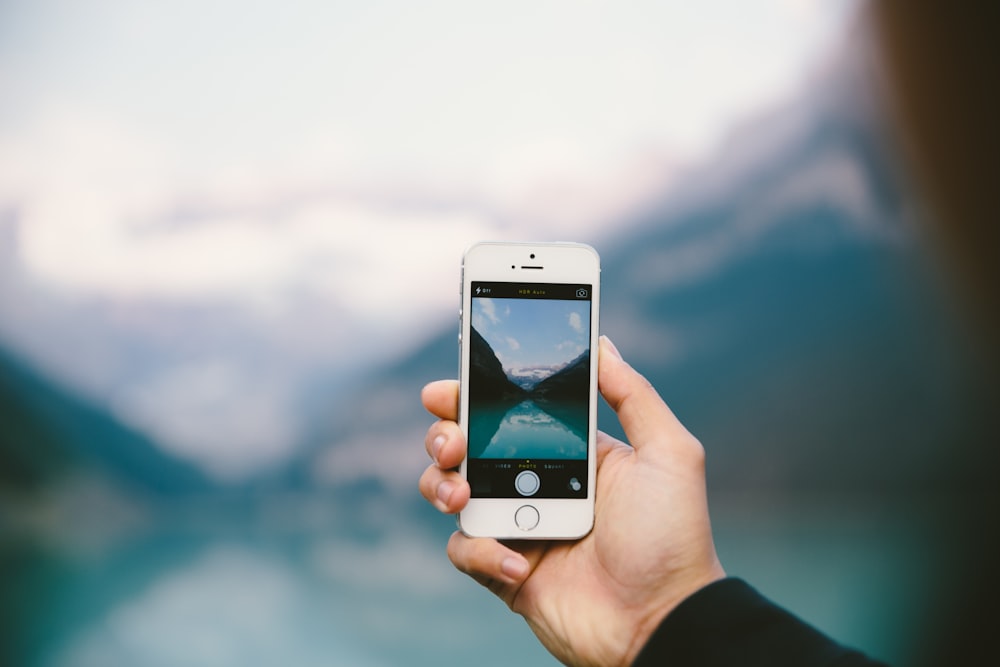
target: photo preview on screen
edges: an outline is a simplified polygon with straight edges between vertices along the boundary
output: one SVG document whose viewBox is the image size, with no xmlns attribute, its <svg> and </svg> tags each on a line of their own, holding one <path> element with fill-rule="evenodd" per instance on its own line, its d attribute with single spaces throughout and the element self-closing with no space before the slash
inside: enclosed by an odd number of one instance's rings
<svg viewBox="0 0 1000 667">
<path fill-rule="evenodd" d="M 471 299 L 468 438 L 469 452 L 468 478 L 474 498 L 583 498 L 587 497 L 591 315 L 592 286 L 588 284 L 564 284 L 473 281 Z"/>
</svg>

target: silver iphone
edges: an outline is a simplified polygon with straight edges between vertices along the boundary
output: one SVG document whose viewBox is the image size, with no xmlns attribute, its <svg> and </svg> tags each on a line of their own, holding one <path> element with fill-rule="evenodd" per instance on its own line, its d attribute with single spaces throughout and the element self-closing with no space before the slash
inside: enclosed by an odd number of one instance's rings
<svg viewBox="0 0 1000 667">
<path fill-rule="evenodd" d="M 460 469 L 471 487 L 471 498 L 459 516 L 459 526 L 466 535 L 513 539 L 575 539 L 585 536 L 593 527 L 596 466 L 597 364 L 600 280 L 599 257 L 592 247 L 576 243 L 485 243 L 471 246 L 463 257 L 460 344 L 461 383 L 459 421 L 468 442 L 468 454 Z"/>
</svg>

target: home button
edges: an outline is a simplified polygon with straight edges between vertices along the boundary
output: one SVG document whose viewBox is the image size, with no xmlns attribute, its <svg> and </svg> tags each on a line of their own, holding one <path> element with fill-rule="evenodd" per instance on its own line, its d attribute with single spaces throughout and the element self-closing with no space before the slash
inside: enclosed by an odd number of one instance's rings
<svg viewBox="0 0 1000 667">
<path fill-rule="evenodd" d="M 515 522 L 519 529 L 523 531 L 528 531 L 532 530 L 538 525 L 540 516 L 538 511 L 534 506 L 526 505 L 519 508 L 515 513 Z"/>
</svg>

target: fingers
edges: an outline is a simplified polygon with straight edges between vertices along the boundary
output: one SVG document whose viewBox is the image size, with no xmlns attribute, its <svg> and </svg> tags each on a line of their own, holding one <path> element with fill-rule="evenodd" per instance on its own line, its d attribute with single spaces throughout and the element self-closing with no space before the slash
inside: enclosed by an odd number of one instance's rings
<svg viewBox="0 0 1000 667">
<path fill-rule="evenodd" d="M 419 481 L 419 488 L 424 498 L 442 512 L 453 513 L 461 511 L 468 502 L 471 488 L 456 470 L 466 455 L 466 442 L 457 423 L 459 382 L 452 380 L 443 380 L 430 383 L 423 388 L 421 396 L 425 408 L 440 419 L 427 430 L 424 447 L 434 462 L 426 468 Z M 456 568 L 472 577 L 511 605 L 517 591 L 530 572 L 531 565 L 526 557 L 493 539 L 470 538 L 458 531 L 450 538 L 447 550 L 449 557 Z"/>
<path fill-rule="evenodd" d="M 484 538 L 470 538 L 457 530 L 450 538 L 447 549 L 448 556 L 455 567 L 488 588 L 511 606 L 517 591 L 531 570 L 531 564 L 525 556 L 494 539 Z"/>
<path fill-rule="evenodd" d="M 434 463 L 426 468 L 419 481 L 418 486 L 423 497 L 441 512 L 448 514 L 454 514 L 464 509 L 470 497 L 470 488 L 468 484 L 459 473 L 453 470 L 443 470 Z"/>
<path fill-rule="evenodd" d="M 691 437 L 648 381 L 623 360 L 619 352 L 606 336 L 600 336 L 599 387 L 603 397 L 616 413 L 631 444 L 638 452 L 646 443 L 667 438 L 681 436 L 687 439 Z"/>
<path fill-rule="evenodd" d="M 424 406 L 429 412 L 442 419 L 453 421 L 457 419 L 458 413 L 459 383 L 455 380 L 440 380 L 426 384 L 421 393 L 421 398 Z"/>
<path fill-rule="evenodd" d="M 425 449 L 433 461 L 441 468 L 446 470 L 459 467 L 466 454 L 466 442 L 459 427 L 454 421 L 440 420 L 429 428 L 425 437 Z"/>
<path fill-rule="evenodd" d="M 466 450 L 465 440 L 460 429 L 454 420 L 457 412 L 458 386 L 456 381 L 445 380 L 430 383 L 424 387 L 421 396 L 426 409 L 441 418 L 429 428 L 425 437 L 425 449 L 434 462 L 422 474 L 418 486 L 423 497 L 440 511 L 449 514 L 458 512 L 465 507 L 470 496 L 470 486 L 456 471 L 465 456 Z"/>
<path fill-rule="evenodd" d="M 464 508 L 470 496 L 470 489 L 468 484 L 456 470 L 464 457 L 466 451 L 465 440 L 456 422 L 442 419 L 431 426 L 425 437 L 425 448 L 434 462 L 425 471 L 421 477 L 418 486 L 423 497 L 440 511 L 447 513 L 455 513 Z"/>
</svg>

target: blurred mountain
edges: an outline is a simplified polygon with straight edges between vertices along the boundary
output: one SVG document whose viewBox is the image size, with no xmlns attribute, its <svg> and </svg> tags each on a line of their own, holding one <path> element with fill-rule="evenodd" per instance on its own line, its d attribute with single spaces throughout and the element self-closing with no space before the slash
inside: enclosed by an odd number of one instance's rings
<svg viewBox="0 0 1000 667">
<path fill-rule="evenodd" d="M 954 478 L 964 471 L 942 467 L 940 451 L 950 434 L 977 434 L 981 424 L 972 367 L 913 220 L 913 197 L 903 184 L 863 67 L 849 59 L 811 83 L 796 103 L 749 120 L 734 131 L 713 160 L 681 177 L 665 196 L 628 224 L 611 224 L 603 238 L 587 239 L 602 253 L 602 331 L 610 335 L 628 360 L 647 376 L 708 450 L 711 483 L 727 489 L 856 488 L 875 492 L 891 486 L 916 487 L 930 479 Z M 311 353 L 336 347 L 316 334 L 290 362 L 260 343 L 222 364 L 195 358 L 191 371 L 163 384 L 162 391 L 135 392 L 150 415 L 170 396 L 211 429 L 214 423 L 201 404 L 186 398 L 198 369 L 222 367 L 225 410 L 252 422 L 250 432 L 285 431 L 273 425 L 307 413 L 294 428 L 301 445 L 286 464 L 273 465 L 250 483 L 256 488 L 306 488 L 316 484 L 378 495 L 386 489 L 410 489 L 425 459 L 417 444 L 431 419 L 419 406 L 419 388 L 430 379 L 457 376 L 455 326 L 442 324 L 442 333 L 403 359 L 325 384 L 317 380 Z M 138 485 L 173 492 L 214 486 L 200 472 L 95 407 L 53 386 L 11 356 L 0 356 L 4 427 L 1 454 L 8 479 L 44 479 L 70 461 L 99 466 Z M 136 352 L 121 373 L 127 375 L 143 364 L 171 365 Z M 622 436 L 613 415 L 602 405 L 600 428 Z M 237 330 L 220 326 L 219 349 L 231 349 Z M 168 331 L 157 339 L 168 350 L 177 333 Z M 245 387 L 255 397 L 249 410 L 240 400 Z M 298 409 L 294 403 L 321 401 L 323 408 Z M 280 419 L 263 408 L 280 402 Z M 309 374 L 280 370 L 288 366 L 310 368 Z M 220 383 L 201 377 L 210 390 Z"/>
<path fill-rule="evenodd" d="M 751 120 L 734 132 L 712 163 L 690 173 L 638 222 L 592 241 L 602 255 L 602 329 L 663 394 L 676 413 L 707 447 L 710 481 L 715 489 L 764 496 L 798 491 L 869 494 L 925 492 L 929 484 L 955 486 L 966 472 L 941 455 L 957 433 L 975 439 L 983 422 L 977 401 L 974 362 L 966 351 L 935 266 L 914 222 L 914 194 L 905 187 L 866 74 L 850 62 L 814 82 L 815 90 L 787 108 Z M 382 396 L 406 396 L 408 401 L 392 404 L 390 422 L 349 419 L 330 431 L 326 443 L 331 449 L 363 436 L 366 442 L 409 436 L 414 447 L 431 419 L 420 410 L 417 393 L 425 381 L 457 375 L 454 331 L 450 328 L 402 364 L 376 371 L 356 392 L 357 403 L 368 404 Z M 613 414 L 602 404 L 600 428 L 623 437 Z M 357 474 L 379 476 L 375 468 Z"/>
<path fill-rule="evenodd" d="M 61 474 L 72 462 L 71 453 L 65 442 L 48 422 L 38 416 L 31 396 L 22 390 L 21 383 L 15 382 L 10 360 L 0 351 L 0 428 L 0 485 L 4 488 L 32 489 Z"/>
<path fill-rule="evenodd" d="M 52 482 L 72 470 L 85 469 L 113 478 L 122 487 L 169 494 L 204 490 L 210 485 L 199 471 L 164 454 L 147 438 L 123 426 L 103 410 L 87 403 L 53 384 L 4 351 L 0 349 L 0 485 L 6 488 L 28 490 Z"/>
<path fill-rule="evenodd" d="M 914 216 L 916 193 L 907 190 L 879 112 L 865 104 L 871 94 L 847 65 L 801 104 L 737 129 L 722 152 L 718 177 L 707 171 L 693 176 L 710 183 L 699 197 L 697 181 L 680 198 L 648 213 L 642 226 L 603 252 L 603 327 L 633 364 L 645 373 L 708 451 L 710 476 L 717 488 L 768 493 L 778 489 L 883 493 L 893 490 L 925 491 L 929 484 L 956 483 L 966 471 L 950 469 L 946 453 L 955 436 L 981 428 L 974 367 Z M 601 427 L 615 431 L 613 417 L 605 410 Z"/>
<path fill-rule="evenodd" d="M 261 301 L 251 302 L 210 292 L 173 295 L 130 293 L 128 281 L 122 281 L 123 290 L 74 289 L 48 280 L 32 266 L 25 251 L 28 218 L 18 207 L 0 208 L 0 347 L 26 368 L 89 405 L 102 406 L 124 424 L 154 441 L 168 459 L 176 458 L 223 482 L 237 484 L 253 479 L 292 449 L 300 437 L 307 394 L 319 385 L 337 384 L 343 368 L 361 363 L 342 351 L 351 347 L 348 338 L 364 335 L 343 323 L 347 315 L 337 302 L 315 289 L 279 289 L 281 295 L 272 302 L 260 292 Z"/>
</svg>

